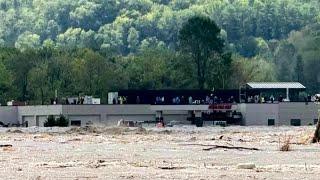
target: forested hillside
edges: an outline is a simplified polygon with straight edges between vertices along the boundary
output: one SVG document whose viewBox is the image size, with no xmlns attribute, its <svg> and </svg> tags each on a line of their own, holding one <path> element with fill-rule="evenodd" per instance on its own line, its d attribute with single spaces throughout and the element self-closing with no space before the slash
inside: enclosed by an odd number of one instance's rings
<svg viewBox="0 0 320 180">
<path fill-rule="evenodd" d="M 0 47 L 0 99 L 2 103 L 10 99 L 28 100 L 35 103 L 47 103 L 57 89 L 60 96 L 76 95 L 80 93 L 88 94 L 106 98 L 107 91 L 128 88 L 162 89 L 177 88 L 198 88 L 196 77 L 190 56 L 185 53 L 181 53 L 179 45 L 179 31 L 188 19 L 196 15 L 206 16 L 214 20 L 221 29 L 220 35 L 225 43 L 225 51 L 232 53 L 232 61 L 229 69 L 222 72 L 227 74 L 226 82 L 221 83 L 217 73 L 212 73 L 211 81 L 205 84 L 206 88 L 238 88 L 240 84 L 249 81 L 299 81 L 306 84 L 310 93 L 320 92 L 320 24 L 320 5 L 319 0 L 136 0 L 0 0 Z"/>
</svg>

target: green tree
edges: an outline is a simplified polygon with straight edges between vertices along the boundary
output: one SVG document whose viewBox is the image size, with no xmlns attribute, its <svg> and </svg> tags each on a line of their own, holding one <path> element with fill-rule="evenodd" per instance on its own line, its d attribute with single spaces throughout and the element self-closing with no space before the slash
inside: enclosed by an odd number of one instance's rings
<svg viewBox="0 0 320 180">
<path fill-rule="evenodd" d="M 13 55 L 9 62 L 8 60 L 8 69 L 12 72 L 13 76 L 13 83 L 16 88 L 18 93 L 17 98 L 19 100 L 25 101 L 30 100 L 29 85 L 29 77 L 28 75 L 30 71 L 39 60 L 39 57 L 36 51 L 32 50 L 25 50 L 25 51 L 14 56 Z"/>
<path fill-rule="evenodd" d="M 127 40 L 129 45 L 128 46 L 128 47 L 132 53 L 136 52 L 139 42 L 139 33 L 136 29 L 132 27 L 132 28 L 129 29 L 128 36 Z"/>
<path fill-rule="evenodd" d="M 196 66 L 197 72 L 198 86 L 200 89 L 204 89 L 206 85 L 206 76 L 209 70 L 208 68 L 208 64 L 210 60 L 215 60 L 215 58 L 209 58 L 214 57 L 215 54 L 220 55 L 223 53 L 224 42 L 220 37 L 220 29 L 213 20 L 207 17 L 201 16 L 196 16 L 191 18 L 190 18 L 180 31 L 179 36 L 180 43 L 180 47 L 182 51 L 188 53 L 193 59 Z"/>
<path fill-rule="evenodd" d="M 45 123 L 44 122 L 44 127 L 52 127 L 57 126 L 56 120 L 54 116 L 53 115 L 49 115 Z"/>
<path fill-rule="evenodd" d="M 42 65 L 38 65 L 38 67 L 32 68 L 30 72 L 29 73 L 29 83 L 30 83 L 29 88 L 30 92 L 34 96 L 30 98 L 34 101 L 35 101 L 35 104 L 41 103 L 43 106 L 46 102 L 48 105 L 50 98 L 49 94 L 48 75 L 48 68 L 47 64 L 40 64 Z"/>
<path fill-rule="evenodd" d="M 295 69 L 295 78 L 297 82 L 303 82 L 304 80 L 304 66 L 303 61 L 301 55 L 298 55 L 297 58 Z"/>
<path fill-rule="evenodd" d="M 68 127 L 69 125 L 69 119 L 64 116 L 65 115 L 60 114 L 60 115 L 56 120 L 56 122 L 57 126 L 62 127 Z"/>
<path fill-rule="evenodd" d="M 87 47 L 96 48 L 94 37 L 95 33 L 91 30 L 87 31 L 83 30 L 80 28 L 70 28 L 64 33 L 59 35 L 58 34 L 57 41 L 58 46 L 64 48 L 68 49 L 85 48 Z"/>
<path fill-rule="evenodd" d="M 231 68 L 232 73 L 231 78 L 230 88 L 234 88 L 237 89 L 241 86 L 249 82 L 272 82 L 277 80 L 275 70 L 276 72 L 275 66 L 273 63 L 269 62 L 264 59 L 260 57 L 255 57 L 251 59 L 245 58 L 238 56 L 235 57 L 234 58 L 233 56 L 234 60 L 232 63 Z"/>
<path fill-rule="evenodd" d="M 58 91 L 58 95 L 63 97 L 64 96 L 70 96 L 77 95 L 76 90 L 75 77 L 77 77 L 72 70 L 74 66 L 73 65 L 74 60 L 75 58 L 73 54 L 71 52 L 67 51 L 62 51 L 58 53 L 60 54 L 56 54 L 51 58 L 47 61 L 48 65 L 47 71 L 48 75 L 47 74 L 48 82 L 48 97 L 53 98 L 55 94 L 55 91 Z"/>
<path fill-rule="evenodd" d="M 209 71 L 206 80 L 207 78 L 209 88 L 212 89 L 212 88 L 219 89 L 224 89 L 228 87 L 229 86 L 230 87 L 229 79 L 232 73 L 232 69 L 231 66 L 232 62 L 232 58 L 230 53 L 225 53 L 220 56 L 216 57 L 212 57 L 210 58 L 215 58 L 209 66 L 212 71 Z"/>
<path fill-rule="evenodd" d="M 15 44 L 15 47 L 24 51 L 24 50 L 28 49 L 32 49 L 39 48 L 41 44 L 40 41 L 40 36 L 36 34 L 33 34 L 29 32 L 24 32 L 26 33 L 21 34 L 18 38 Z"/>
<path fill-rule="evenodd" d="M 292 81 L 293 74 L 294 64 L 296 57 L 296 50 L 293 44 L 287 41 L 282 41 L 277 48 L 275 54 L 275 63 L 277 66 L 277 68 L 278 80 L 283 81 Z"/>
<path fill-rule="evenodd" d="M 8 76 L 8 84 L 3 84 L 2 94 L 0 98 L 2 102 L 8 99 L 29 100 L 33 103 L 47 102 L 48 99 L 54 96 L 54 91 L 58 90 L 59 96 L 72 96 L 81 91 L 99 96 L 106 97 L 107 91 L 130 87 L 139 88 L 194 88 L 202 86 L 206 88 L 212 88 L 235 87 L 238 81 L 233 74 L 238 74 L 243 80 L 266 80 L 295 81 L 301 78 L 310 93 L 320 91 L 319 58 L 319 29 L 320 0 L 276 0 L 272 1 L 262 0 L 226 0 L 222 1 L 196 0 L 60 0 L 51 1 L 45 0 L 16 0 L 12 1 L 0 0 L 0 64 L 3 75 L 3 83 Z M 197 68 L 196 59 L 189 46 L 184 46 L 179 38 L 182 28 L 188 24 L 188 20 L 196 15 L 210 17 L 217 25 L 224 29 L 216 36 L 224 40 L 224 52 L 231 51 L 236 62 L 226 58 L 228 54 L 206 49 L 201 47 L 198 55 L 201 60 L 199 72 Z M 203 33 L 204 38 L 210 45 L 212 33 Z M 189 31 L 206 31 L 201 24 Z M 303 68 L 301 68 L 297 55 L 301 55 Z M 143 66 L 148 66 L 150 72 L 145 72 Z M 248 59 L 242 60 L 238 53 Z M 90 88 L 86 88 L 86 83 L 91 84 Z M 228 73 L 232 74 L 232 78 L 227 77 Z M 200 43 L 192 42 L 194 46 Z M 177 51 L 180 45 L 182 51 Z M 42 87 L 44 92 L 42 97 L 41 92 Z M 46 79 L 47 83 L 40 84 Z M 239 65 L 238 70 L 234 65 Z"/>
<path fill-rule="evenodd" d="M 126 59 L 127 66 L 126 70 L 129 74 L 129 82 L 128 87 L 134 89 L 156 89 L 169 88 L 171 85 L 170 73 L 168 67 L 168 63 L 172 57 L 169 51 L 165 49 L 159 48 L 151 49 L 146 49 L 140 52 L 137 56 L 133 56 Z"/>
<path fill-rule="evenodd" d="M 2 62 L 0 60 L 0 103 L 7 103 L 5 102 L 12 99 L 7 99 L 10 94 L 10 90 L 12 90 L 12 83 L 13 79 L 12 75 Z"/>
<path fill-rule="evenodd" d="M 73 75 L 74 75 L 76 91 L 78 91 L 78 93 L 84 93 L 88 95 L 97 95 L 101 98 L 102 93 L 105 89 L 103 87 L 104 83 L 101 79 L 104 74 L 104 72 L 109 70 L 107 61 L 100 55 L 91 50 L 87 49 L 83 49 L 85 50 L 79 51 L 78 56 L 75 60 L 72 65 L 73 69 Z"/>
</svg>

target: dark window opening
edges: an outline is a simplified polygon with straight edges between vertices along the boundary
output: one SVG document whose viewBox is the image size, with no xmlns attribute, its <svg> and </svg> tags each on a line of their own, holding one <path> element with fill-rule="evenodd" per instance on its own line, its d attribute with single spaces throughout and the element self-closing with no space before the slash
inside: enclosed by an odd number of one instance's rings
<svg viewBox="0 0 320 180">
<path fill-rule="evenodd" d="M 294 126 L 301 126 L 301 120 L 299 119 L 291 119 L 291 125 Z"/>
<path fill-rule="evenodd" d="M 275 124 L 275 119 L 268 119 L 268 126 L 274 126 Z"/>
<path fill-rule="evenodd" d="M 79 120 L 72 120 L 71 122 L 71 126 L 81 126 L 81 121 Z"/>
</svg>

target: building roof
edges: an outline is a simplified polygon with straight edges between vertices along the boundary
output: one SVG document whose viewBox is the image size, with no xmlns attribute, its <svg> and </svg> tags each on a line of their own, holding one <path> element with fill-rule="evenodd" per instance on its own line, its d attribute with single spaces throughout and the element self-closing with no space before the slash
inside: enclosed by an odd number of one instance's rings
<svg viewBox="0 0 320 180">
<path fill-rule="evenodd" d="M 293 89 L 305 89 L 306 87 L 300 83 L 298 82 L 249 82 L 248 84 L 247 82 L 247 87 L 251 88 L 252 89 L 288 89 L 286 88 Z"/>
</svg>

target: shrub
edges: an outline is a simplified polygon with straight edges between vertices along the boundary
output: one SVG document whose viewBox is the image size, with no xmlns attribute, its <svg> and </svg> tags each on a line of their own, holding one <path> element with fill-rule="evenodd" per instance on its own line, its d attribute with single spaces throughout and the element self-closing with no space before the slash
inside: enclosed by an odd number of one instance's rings
<svg viewBox="0 0 320 180">
<path fill-rule="evenodd" d="M 46 122 L 44 124 L 45 127 L 51 127 L 56 126 L 56 121 L 53 115 L 49 115 Z"/>
<path fill-rule="evenodd" d="M 68 127 L 69 125 L 69 121 L 65 116 L 61 114 L 56 120 L 56 122 L 57 126 L 62 127 Z"/>
<path fill-rule="evenodd" d="M 45 127 L 52 127 L 56 126 L 61 127 L 68 127 L 69 123 L 69 121 L 65 116 L 61 114 L 58 118 L 54 119 L 56 118 L 52 115 L 48 116 L 47 120 L 44 124 Z"/>
<path fill-rule="evenodd" d="M 282 145 L 280 145 L 280 151 L 291 151 L 291 137 L 285 137 L 285 139 Z M 280 141 L 279 142 L 280 144 Z"/>
</svg>

